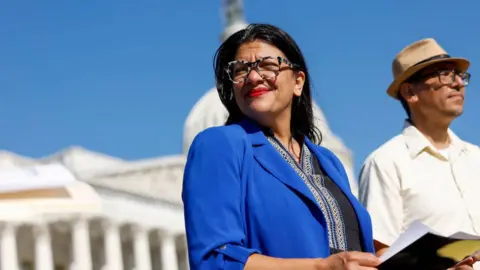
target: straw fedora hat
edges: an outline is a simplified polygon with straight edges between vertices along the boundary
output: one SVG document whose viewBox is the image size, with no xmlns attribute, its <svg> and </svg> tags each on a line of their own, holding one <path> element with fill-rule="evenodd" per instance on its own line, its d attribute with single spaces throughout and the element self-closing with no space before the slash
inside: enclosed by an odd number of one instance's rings
<svg viewBox="0 0 480 270">
<path fill-rule="evenodd" d="M 404 48 L 394 59 L 392 65 L 393 81 L 390 85 L 387 91 L 387 94 L 396 99 L 398 99 L 398 94 L 401 84 L 417 72 L 430 65 L 440 62 L 450 62 L 455 63 L 458 69 L 464 72 L 467 70 L 470 64 L 469 60 L 462 58 L 457 58 L 451 57 L 433 38 L 427 38 L 413 43 Z"/>
</svg>

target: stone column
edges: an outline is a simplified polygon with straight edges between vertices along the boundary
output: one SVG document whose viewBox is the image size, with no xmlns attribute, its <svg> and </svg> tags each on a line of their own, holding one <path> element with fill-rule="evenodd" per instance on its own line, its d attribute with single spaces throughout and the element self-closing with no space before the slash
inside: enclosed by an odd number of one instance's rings
<svg viewBox="0 0 480 270">
<path fill-rule="evenodd" d="M 16 237 L 16 229 L 15 224 L 10 223 L 6 222 L 1 224 L 0 245 L 0 252 L 1 269 L 15 270 L 19 270 Z"/>
<path fill-rule="evenodd" d="M 105 253 L 106 265 L 106 270 L 123 270 L 123 265 L 122 250 L 120 234 L 119 226 L 115 222 L 106 220 L 102 222 L 104 230 Z"/>
<path fill-rule="evenodd" d="M 159 234 L 159 235 L 161 254 L 162 270 L 178 270 L 177 252 L 176 251 L 175 239 L 174 235 L 166 233 Z"/>
<path fill-rule="evenodd" d="M 184 252 L 185 260 L 185 265 L 187 268 L 185 269 L 190 269 L 189 262 L 188 244 L 187 242 L 186 235 L 183 235 L 182 239 L 183 239 L 185 246 Z"/>
<path fill-rule="evenodd" d="M 84 217 L 76 217 L 72 222 L 72 237 L 73 265 L 72 269 L 79 270 L 92 270 L 92 266 L 91 249 L 90 240 L 89 227 L 88 220 Z"/>
<path fill-rule="evenodd" d="M 134 253 L 135 266 L 135 270 L 151 270 L 152 268 L 151 261 L 150 244 L 148 235 L 148 231 L 142 227 L 137 225 L 133 225 L 132 228 L 133 245 Z"/>
<path fill-rule="evenodd" d="M 186 269 L 190 269 L 189 260 L 188 249 L 189 248 L 185 249 L 185 263 Z"/>
<path fill-rule="evenodd" d="M 45 223 L 41 223 L 43 224 L 38 224 L 34 226 L 33 230 L 35 241 L 35 270 L 54 270 L 53 252 L 52 251 L 51 237 L 49 225 Z"/>
</svg>

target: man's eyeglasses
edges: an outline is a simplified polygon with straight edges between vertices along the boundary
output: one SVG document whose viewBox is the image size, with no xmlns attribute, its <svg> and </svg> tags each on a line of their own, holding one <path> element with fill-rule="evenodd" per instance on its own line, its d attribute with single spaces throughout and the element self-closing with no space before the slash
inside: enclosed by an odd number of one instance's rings
<svg viewBox="0 0 480 270">
<path fill-rule="evenodd" d="M 468 86 L 470 81 L 471 74 L 467 72 L 462 72 L 455 70 L 448 69 L 446 70 L 438 70 L 428 73 L 424 74 L 420 74 L 412 76 L 408 81 L 413 82 L 417 82 L 421 80 L 437 76 L 440 83 L 444 85 L 449 85 L 449 86 L 455 82 L 456 78 L 456 75 L 460 77 L 462 81 L 464 86 Z"/>
<path fill-rule="evenodd" d="M 263 79 L 267 80 L 274 81 L 282 69 L 284 67 L 281 67 L 282 63 L 286 64 L 288 68 L 296 69 L 300 67 L 299 66 L 282 57 L 274 57 L 268 56 L 259 59 L 253 62 L 250 62 L 242 60 L 237 60 L 229 62 L 225 70 L 228 75 L 230 80 L 235 84 L 244 83 L 253 68 Z"/>
</svg>

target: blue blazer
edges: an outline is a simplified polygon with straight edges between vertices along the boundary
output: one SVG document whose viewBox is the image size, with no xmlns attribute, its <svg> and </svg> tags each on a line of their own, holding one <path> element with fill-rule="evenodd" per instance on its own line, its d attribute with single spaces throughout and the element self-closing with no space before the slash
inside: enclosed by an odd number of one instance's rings
<svg viewBox="0 0 480 270">
<path fill-rule="evenodd" d="M 184 175 L 182 198 L 183 199 L 190 266 L 192 270 L 201 269 L 243 269 L 248 258 L 252 253 L 281 258 L 324 258 L 330 256 L 326 223 L 319 206 L 308 188 L 292 168 L 269 142 L 259 127 L 248 119 L 238 124 L 210 128 L 197 135 L 190 148 Z M 374 253 L 371 221 L 368 213 L 351 192 L 347 176 L 343 166 L 336 156 L 325 148 L 314 144 L 306 138 L 306 145 L 316 157 L 327 175 L 336 183 L 349 199 L 357 215 L 360 226 L 364 250 Z"/>
</svg>

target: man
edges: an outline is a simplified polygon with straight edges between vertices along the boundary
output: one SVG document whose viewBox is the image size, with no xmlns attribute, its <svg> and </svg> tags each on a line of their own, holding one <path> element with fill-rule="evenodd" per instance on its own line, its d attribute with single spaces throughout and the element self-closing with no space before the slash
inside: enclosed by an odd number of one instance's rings
<svg viewBox="0 0 480 270">
<path fill-rule="evenodd" d="M 450 57 L 444 49 L 433 39 L 424 39 L 405 47 L 395 58 L 392 66 L 394 79 L 387 91 L 388 95 L 398 100 L 406 111 L 408 118 L 405 122 L 403 132 L 376 149 L 365 161 L 360 173 L 359 189 L 361 202 L 365 205 L 372 218 L 376 251 L 380 254 L 397 239 L 402 232 L 406 230 L 413 221 L 418 220 L 437 232 L 447 235 L 460 231 L 480 236 L 480 151 L 478 147 L 462 140 L 449 129 L 452 122 L 462 114 L 465 95 L 465 87 L 469 84 L 470 75 L 467 71 L 470 63 L 467 59 Z"/>
</svg>

